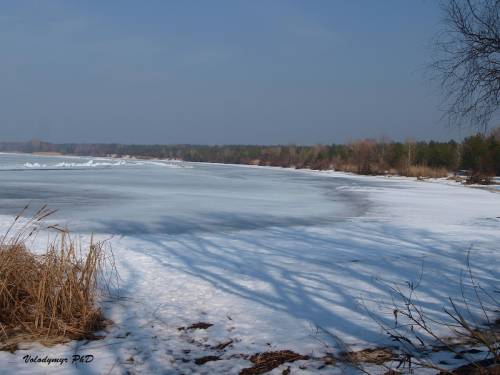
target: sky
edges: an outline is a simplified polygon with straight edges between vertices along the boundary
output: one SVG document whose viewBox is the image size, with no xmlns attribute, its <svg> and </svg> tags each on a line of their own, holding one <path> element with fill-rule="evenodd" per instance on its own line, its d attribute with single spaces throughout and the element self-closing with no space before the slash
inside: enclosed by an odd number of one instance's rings
<svg viewBox="0 0 500 375">
<path fill-rule="evenodd" d="M 462 136 L 458 130 L 448 127 L 441 117 L 440 105 L 442 98 L 426 67 L 430 63 L 432 38 L 439 28 L 440 12 L 437 0 L 212 0 L 84 1 L 62 0 L 0 0 L 0 141 L 20 141 L 36 138 L 52 142 L 77 142 L 232 144 L 289 144 L 342 143 L 361 138 L 422 139 L 445 140 Z"/>
</svg>

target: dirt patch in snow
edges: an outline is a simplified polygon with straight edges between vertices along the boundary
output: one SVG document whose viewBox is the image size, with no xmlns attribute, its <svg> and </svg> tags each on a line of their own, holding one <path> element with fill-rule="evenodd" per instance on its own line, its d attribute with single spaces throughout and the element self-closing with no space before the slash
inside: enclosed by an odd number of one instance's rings
<svg viewBox="0 0 500 375">
<path fill-rule="evenodd" d="M 340 354 L 340 359 L 343 361 L 353 363 L 371 363 L 380 365 L 390 361 L 396 357 L 390 349 L 386 348 L 373 348 L 371 349 L 364 349 L 359 351 L 349 352 L 345 352 Z"/>
<path fill-rule="evenodd" d="M 231 340 L 224 342 L 222 342 L 215 346 L 214 349 L 219 350 L 223 350 L 227 347 L 233 344 L 234 341 L 231 338 Z"/>
<path fill-rule="evenodd" d="M 210 356 L 206 356 L 195 359 L 195 364 L 198 365 L 202 365 L 208 362 L 221 360 L 220 359 L 220 356 L 208 355 Z"/>
<path fill-rule="evenodd" d="M 252 355 L 249 359 L 255 366 L 241 370 L 240 375 L 254 375 L 263 374 L 272 370 L 287 362 L 294 362 L 300 360 L 308 360 L 309 357 L 294 352 L 289 350 L 280 351 L 259 353 Z"/>
<path fill-rule="evenodd" d="M 178 330 L 181 331 L 187 330 L 202 329 L 207 329 L 212 326 L 214 325 L 210 323 L 201 322 L 197 322 L 199 323 L 195 323 L 187 327 L 179 327 Z"/>
<path fill-rule="evenodd" d="M 493 359 L 487 359 L 485 360 L 476 362 L 475 364 L 468 364 L 460 367 L 452 371 L 451 374 L 458 375 L 500 375 L 500 364 L 495 364 Z M 444 372 L 439 374 L 445 374 Z"/>
</svg>

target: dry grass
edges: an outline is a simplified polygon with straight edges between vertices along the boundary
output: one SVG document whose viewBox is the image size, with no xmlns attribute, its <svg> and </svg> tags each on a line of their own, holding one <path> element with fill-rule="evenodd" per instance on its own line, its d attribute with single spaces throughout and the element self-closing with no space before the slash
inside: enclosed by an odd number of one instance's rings
<svg viewBox="0 0 500 375">
<path fill-rule="evenodd" d="M 346 163 L 336 163 L 338 164 L 334 165 L 335 170 L 344 172 L 353 173 L 358 173 L 359 171 L 359 169 L 357 165 Z"/>
<path fill-rule="evenodd" d="M 407 171 L 406 170 L 404 174 L 409 177 L 426 178 L 439 178 L 448 176 L 448 171 L 444 168 L 433 168 L 425 166 L 414 165 L 409 167 Z"/>
<path fill-rule="evenodd" d="M 392 350 L 388 348 L 382 348 L 365 349 L 357 351 L 346 352 L 340 353 L 340 359 L 344 362 L 361 364 L 359 363 L 366 363 L 383 364 L 392 360 L 396 357 Z"/>
<path fill-rule="evenodd" d="M 281 350 L 283 351 L 269 352 L 259 353 L 255 354 L 250 357 L 250 361 L 255 365 L 249 368 L 245 368 L 240 371 L 239 375 L 254 375 L 263 374 L 269 372 L 283 364 L 289 362 L 293 362 L 301 360 L 308 360 L 309 357 L 294 352 L 289 350 Z"/>
<path fill-rule="evenodd" d="M 102 295 L 103 287 L 109 286 L 110 269 L 114 271 L 114 264 L 106 252 L 105 244 L 91 241 L 86 251 L 82 251 L 66 230 L 57 229 L 57 235 L 49 243 L 43 254 L 36 254 L 30 251 L 26 245 L 27 241 L 33 238 L 40 229 L 42 220 L 51 213 L 44 207 L 30 219 L 24 219 L 19 215 L 0 242 L 0 345 L 10 347 L 18 341 L 35 340 L 47 345 L 73 339 L 92 338 L 92 333 L 102 328 L 104 321 L 101 311 L 97 305 L 98 299 Z"/>
<path fill-rule="evenodd" d="M 336 163 L 334 166 L 335 170 L 345 172 L 360 174 L 371 174 L 375 175 L 379 174 L 400 175 L 409 177 L 426 178 L 437 178 L 446 177 L 449 175 L 449 171 L 444 168 L 432 168 L 427 166 L 417 165 L 410 165 L 412 166 L 397 169 L 391 168 L 387 168 L 387 166 L 376 163 L 368 163 L 364 171 L 361 170 L 359 165 L 347 163 Z"/>
</svg>

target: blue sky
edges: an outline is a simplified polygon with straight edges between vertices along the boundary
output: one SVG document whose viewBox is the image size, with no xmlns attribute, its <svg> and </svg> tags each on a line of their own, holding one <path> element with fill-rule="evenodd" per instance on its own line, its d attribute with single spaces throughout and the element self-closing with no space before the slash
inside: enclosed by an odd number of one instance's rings
<svg viewBox="0 0 500 375">
<path fill-rule="evenodd" d="M 428 139 L 448 139 L 460 135 L 440 120 L 440 94 L 429 80 L 425 67 L 430 60 L 432 35 L 437 31 L 440 16 L 438 2 L 433 0 L 274 0 L 82 1 L 16 1 L 0 1 L 0 44 L 2 51 L 0 66 L 1 140 L 26 140 L 34 137 L 55 142 L 190 143 L 218 144 L 229 143 L 259 144 L 288 143 L 339 143 L 363 137 L 378 137 Z"/>
</svg>

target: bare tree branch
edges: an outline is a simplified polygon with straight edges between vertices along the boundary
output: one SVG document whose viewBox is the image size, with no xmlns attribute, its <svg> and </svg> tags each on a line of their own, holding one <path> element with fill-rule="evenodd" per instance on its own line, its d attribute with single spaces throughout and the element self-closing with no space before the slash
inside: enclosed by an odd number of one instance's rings
<svg viewBox="0 0 500 375">
<path fill-rule="evenodd" d="M 442 5 L 443 16 L 442 22 L 444 27 L 435 40 L 435 52 L 434 61 L 431 66 L 445 95 L 446 116 L 451 124 L 461 125 L 465 122 L 470 124 L 485 132 L 493 116 L 500 107 L 500 0 L 445 0 Z"/>
</svg>

